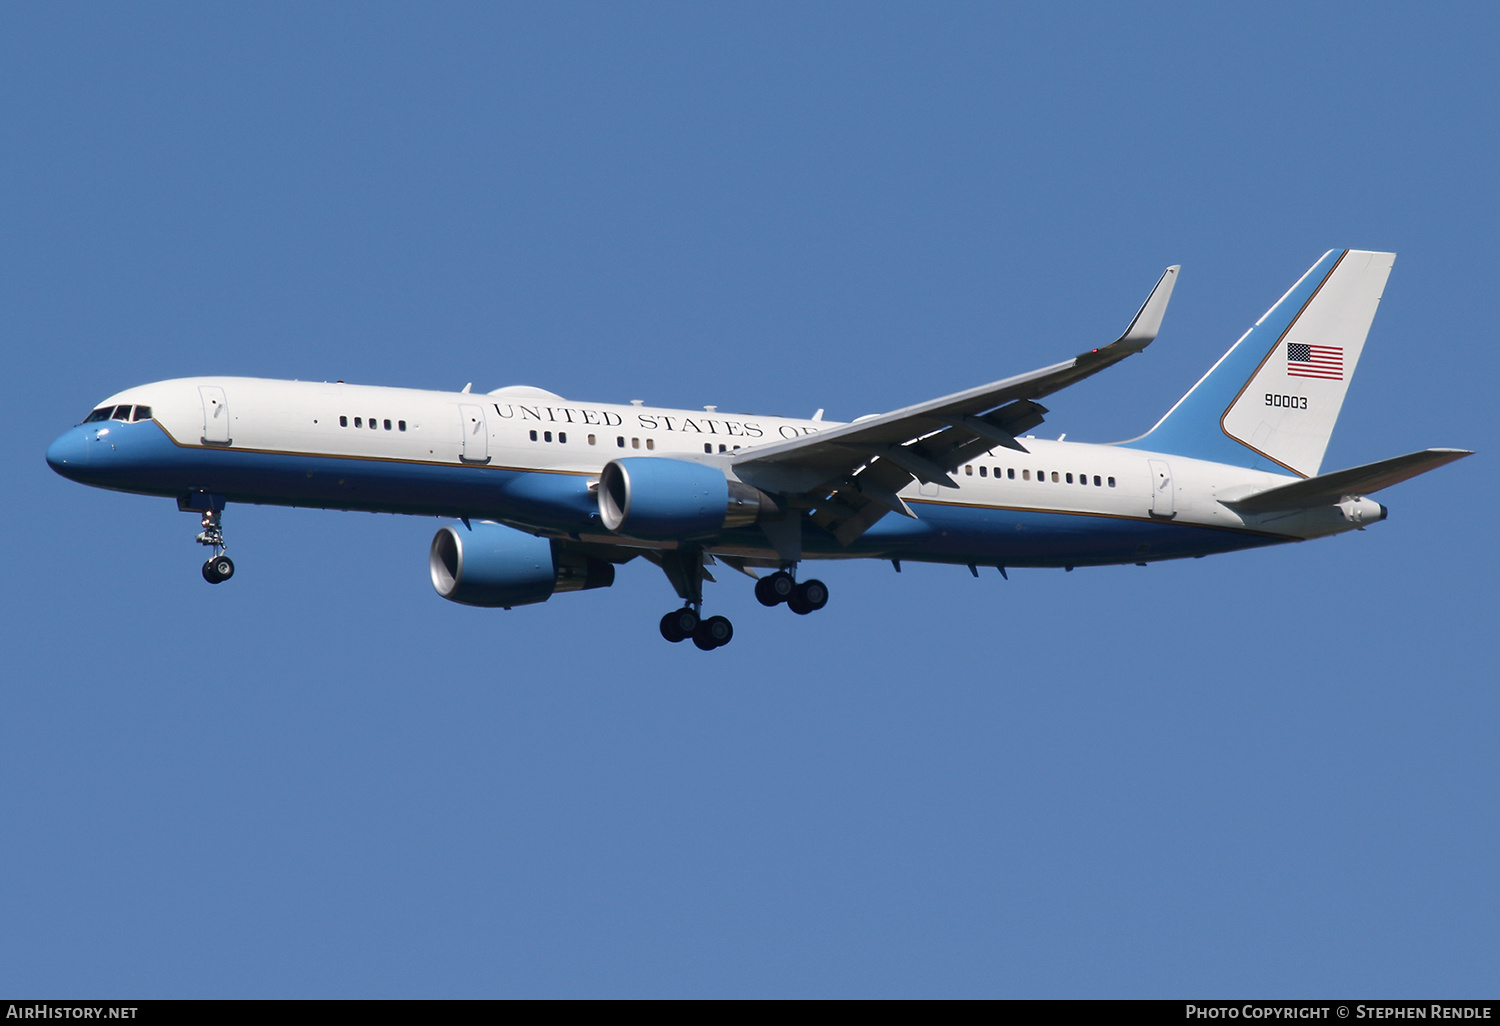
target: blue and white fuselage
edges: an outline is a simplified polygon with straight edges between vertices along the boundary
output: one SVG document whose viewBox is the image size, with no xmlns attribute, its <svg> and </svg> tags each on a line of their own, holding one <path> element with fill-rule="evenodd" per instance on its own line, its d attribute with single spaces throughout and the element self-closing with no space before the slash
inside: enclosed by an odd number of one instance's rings
<svg viewBox="0 0 1500 1026">
<path fill-rule="evenodd" d="M 61 436 L 48 451 L 48 462 L 64 477 L 103 488 L 174 498 L 205 493 L 244 503 L 410 514 L 502 522 L 530 532 L 577 541 L 676 549 L 680 541 L 640 539 L 610 532 L 601 524 L 596 488 L 605 463 L 625 455 L 695 461 L 733 471 L 728 457 L 770 439 L 805 437 L 842 425 L 831 422 L 636 406 L 573 402 L 529 388 L 481 395 L 353 385 L 218 377 L 169 380 L 127 389 L 101 402 L 112 418 L 81 424 Z M 1374 502 L 1350 518 L 1333 506 L 1282 516 L 1238 514 L 1218 501 L 1289 483 L 1297 478 L 1128 447 L 1023 438 L 1027 453 L 996 447 L 954 468 L 954 486 L 913 482 L 898 493 L 917 517 L 886 516 L 846 548 L 829 535 L 807 531 L 802 543 L 804 558 L 874 557 L 962 564 L 1051 567 L 1127 563 L 1208 554 L 1350 530 L 1382 514 Z M 712 553 L 747 556 L 774 565 L 779 558 L 761 529 L 747 525 L 695 540 Z M 215 412 L 205 393 L 221 396 L 228 429 L 221 441 L 204 442 Z M 150 410 L 149 420 L 113 419 L 126 408 Z M 482 418 L 481 438 L 466 430 L 478 410 Z M 1168 470 L 1159 488 L 1153 463 Z"/>
<path fill-rule="evenodd" d="M 807 613 L 827 600 L 822 582 L 795 582 L 796 566 L 807 559 L 874 558 L 1008 568 L 1146 563 L 1301 540 L 1357 529 L 1385 517 L 1385 508 L 1365 495 L 1466 454 L 1436 449 L 1318 477 L 1319 466 L 1392 262 L 1391 254 L 1331 250 L 1145 436 L 1130 443 L 1094 444 L 1044 440 L 1029 434 L 1047 411 L 1036 400 L 1142 350 L 1157 333 L 1176 275 L 1170 268 L 1119 341 L 1061 364 L 853 423 L 575 401 L 536 388 L 514 387 L 483 394 L 249 378 L 182 378 L 129 388 L 106 399 L 48 449 L 48 463 L 63 476 L 96 487 L 166 497 L 204 516 L 201 542 L 215 546 L 203 575 L 215 583 L 231 575 L 218 519 L 227 503 L 248 503 L 435 516 L 463 523 L 439 531 L 430 555 L 434 584 L 444 597 L 477 605 L 518 605 L 613 581 L 613 567 L 641 554 L 664 570 L 686 605 L 663 619 L 662 634 L 710 648 L 726 643 L 733 630 L 721 616 L 701 621 L 701 582 L 716 560 L 746 572 L 774 570 L 756 584 L 759 599 Z"/>
</svg>

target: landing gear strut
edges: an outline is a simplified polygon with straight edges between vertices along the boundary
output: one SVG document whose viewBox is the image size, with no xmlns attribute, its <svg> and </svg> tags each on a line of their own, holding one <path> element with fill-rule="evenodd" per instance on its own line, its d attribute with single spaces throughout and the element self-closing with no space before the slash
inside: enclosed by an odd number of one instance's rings
<svg viewBox="0 0 1500 1026">
<path fill-rule="evenodd" d="M 660 622 L 660 632 L 665 640 L 677 644 L 690 638 L 699 650 L 708 651 L 728 644 L 733 638 L 734 630 L 731 621 L 723 616 L 702 617 L 702 585 L 705 574 L 703 552 L 697 549 L 681 549 L 662 553 L 661 564 L 673 586 L 685 603 L 684 607 L 665 613 Z"/>
<path fill-rule="evenodd" d="M 781 570 L 757 581 L 755 588 L 755 596 L 764 606 L 772 607 L 783 602 L 795 613 L 803 616 L 826 606 L 829 595 L 827 587 L 820 580 L 812 579 L 798 583 L 790 572 Z"/>
<path fill-rule="evenodd" d="M 203 512 L 201 523 L 203 530 L 195 537 L 198 543 L 212 548 L 213 554 L 202 566 L 202 576 L 208 583 L 215 584 L 228 580 L 234 573 L 234 563 L 225 553 L 226 547 L 221 524 L 222 510 L 209 510 Z"/>
</svg>

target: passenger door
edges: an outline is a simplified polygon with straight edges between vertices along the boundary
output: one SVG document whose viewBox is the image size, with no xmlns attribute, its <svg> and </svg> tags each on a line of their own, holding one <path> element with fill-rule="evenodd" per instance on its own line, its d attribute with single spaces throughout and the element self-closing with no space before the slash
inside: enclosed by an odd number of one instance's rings
<svg viewBox="0 0 1500 1026">
<path fill-rule="evenodd" d="M 462 426 L 462 446 L 460 458 L 463 463 L 489 463 L 487 424 L 483 407 L 477 405 L 461 404 L 459 409 Z"/>
<path fill-rule="evenodd" d="M 1158 460 L 1148 460 L 1152 478 L 1152 490 L 1151 515 L 1167 519 L 1175 518 L 1175 492 L 1170 467 L 1166 462 Z"/>
<path fill-rule="evenodd" d="M 200 386 L 199 390 L 203 408 L 204 424 L 201 442 L 212 445 L 232 445 L 226 395 L 223 388 L 216 386 Z"/>
</svg>

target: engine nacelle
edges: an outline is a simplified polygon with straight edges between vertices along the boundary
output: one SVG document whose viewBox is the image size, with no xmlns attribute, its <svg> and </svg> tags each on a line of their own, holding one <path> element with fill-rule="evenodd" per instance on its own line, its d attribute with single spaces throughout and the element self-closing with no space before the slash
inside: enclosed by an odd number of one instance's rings
<svg viewBox="0 0 1500 1026">
<path fill-rule="evenodd" d="M 601 519 L 609 530 L 635 537 L 661 539 L 713 534 L 725 529 L 744 526 L 781 512 L 768 495 L 740 482 L 728 480 L 722 471 L 705 464 L 660 457 L 630 457 L 611 461 L 602 470 L 597 494 Z"/>
<path fill-rule="evenodd" d="M 569 549 L 563 543 L 534 536 L 495 522 L 474 522 L 470 528 L 451 524 L 440 529 L 432 541 L 429 559 L 431 579 L 438 594 L 448 600 L 469 605 L 487 607 L 509 607 L 543 602 L 556 593 L 607 587 L 614 583 L 614 565 Z"/>
</svg>

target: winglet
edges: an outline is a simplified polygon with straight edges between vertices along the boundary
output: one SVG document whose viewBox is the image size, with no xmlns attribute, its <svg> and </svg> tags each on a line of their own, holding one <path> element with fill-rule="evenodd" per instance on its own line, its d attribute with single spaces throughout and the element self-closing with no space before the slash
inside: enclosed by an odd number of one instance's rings
<svg viewBox="0 0 1500 1026">
<path fill-rule="evenodd" d="M 1076 365 L 1096 372 L 1144 349 L 1154 340 L 1160 328 L 1181 265 L 1173 265 L 1167 268 L 1121 337 L 1109 345 L 1079 355 L 1075 361 Z"/>
<path fill-rule="evenodd" d="M 1167 268 L 1126 330 L 1115 344 L 1132 351 L 1139 351 L 1151 343 L 1159 332 L 1181 265 L 1172 265 Z"/>
</svg>

